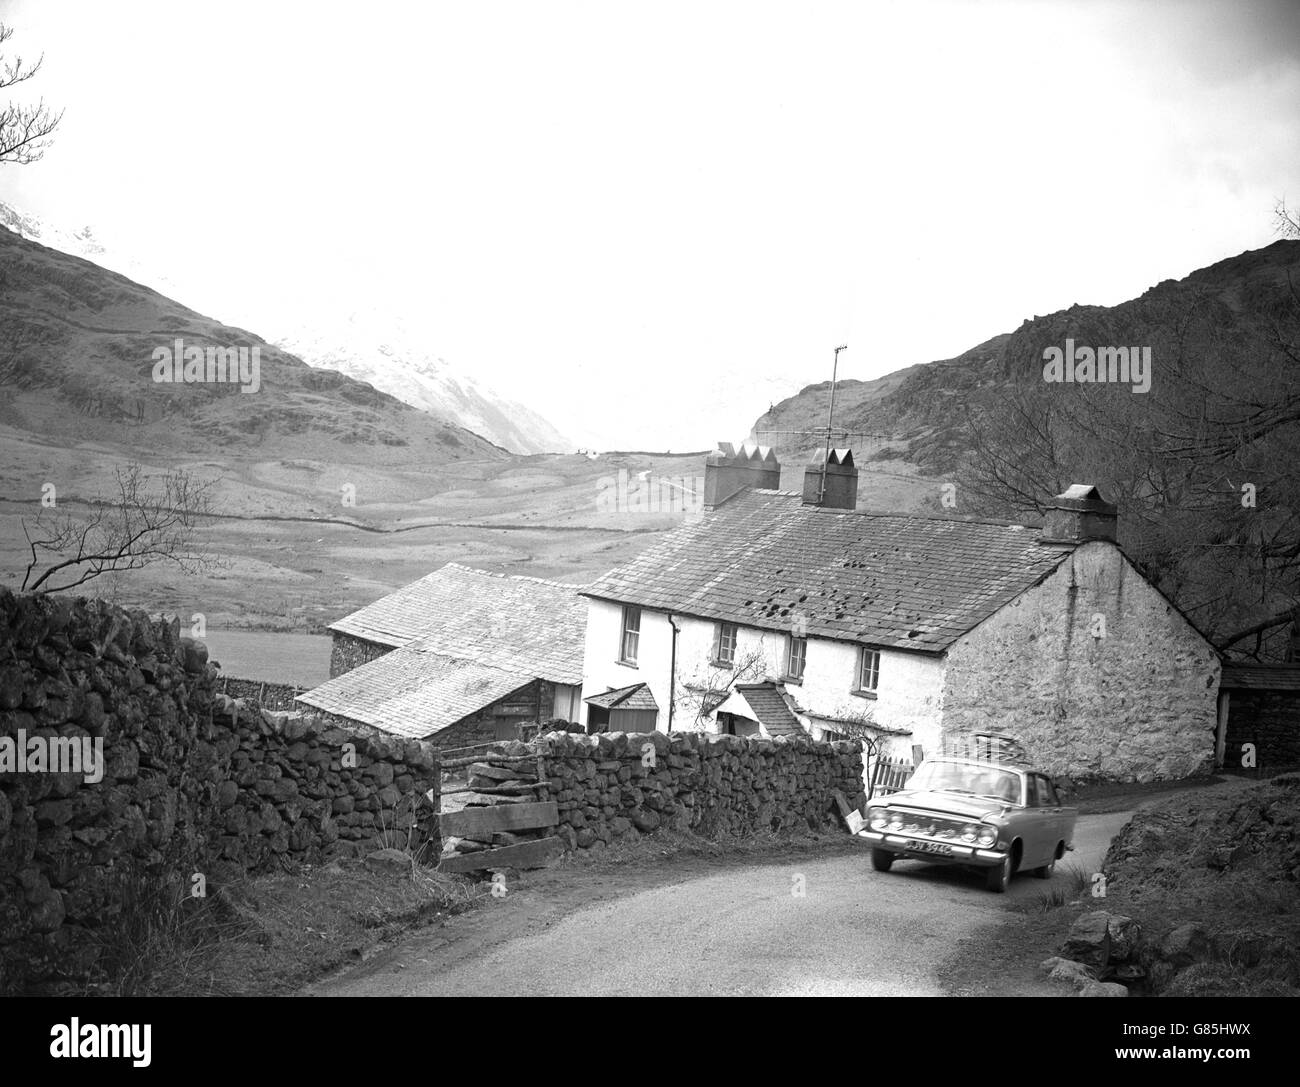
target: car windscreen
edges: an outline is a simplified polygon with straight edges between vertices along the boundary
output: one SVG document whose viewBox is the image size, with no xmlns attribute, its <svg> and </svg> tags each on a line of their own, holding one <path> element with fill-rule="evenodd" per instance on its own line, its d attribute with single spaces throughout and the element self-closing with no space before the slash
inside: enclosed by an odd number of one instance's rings
<svg viewBox="0 0 1300 1087">
<path fill-rule="evenodd" d="M 932 761 L 921 764 L 905 786 L 909 790 L 931 790 L 961 793 L 1018 803 L 1020 798 L 1019 775 L 1014 772 L 991 766 Z"/>
</svg>

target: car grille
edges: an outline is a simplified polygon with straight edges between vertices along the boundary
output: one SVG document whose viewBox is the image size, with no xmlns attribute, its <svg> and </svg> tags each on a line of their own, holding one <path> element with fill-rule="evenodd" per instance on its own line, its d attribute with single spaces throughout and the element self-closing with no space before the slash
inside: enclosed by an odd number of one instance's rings
<svg viewBox="0 0 1300 1087">
<path fill-rule="evenodd" d="M 891 832 L 920 837 L 926 837 L 941 841 L 960 841 L 962 827 L 977 821 L 953 819 L 941 816 L 898 811 L 903 821 L 902 829 Z"/>
</svg>

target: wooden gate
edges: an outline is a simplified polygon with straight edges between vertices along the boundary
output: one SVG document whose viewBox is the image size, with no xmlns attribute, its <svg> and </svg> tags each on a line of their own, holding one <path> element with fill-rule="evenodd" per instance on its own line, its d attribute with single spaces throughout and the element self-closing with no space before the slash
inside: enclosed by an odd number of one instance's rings
<svg viewBox="0 0 1300 1087">
<path fill-rule="evenodd" d="M 539 755 L 508 756 L 499 750 L 488 750 L 467 756 L 442 760 L 442 771 L 453 773 L 462 769 L 467 772 L 466 783 L 444 790 L 442 795 L 467 795 L 467 803 L 459 810 L 443 810 L 439 820 L 442 839 L 456 839 L 453 853 L 443 856 L 437 870 L 445 872 L 467 872 L 497 868 L 533 868 L 545 866 L 560 856 L 564 848 L 563 840 L 552 833 L 559 825 L 558 803 L 547 798 L 550 784 L 546 778 L 545 759 Z"/>
</svg>

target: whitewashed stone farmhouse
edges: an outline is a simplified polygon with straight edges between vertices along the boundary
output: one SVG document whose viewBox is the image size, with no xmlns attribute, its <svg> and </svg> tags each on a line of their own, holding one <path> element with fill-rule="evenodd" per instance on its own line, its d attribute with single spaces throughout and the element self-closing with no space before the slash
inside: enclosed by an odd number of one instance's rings
<svg viewBox="0 0 1300 1087">
<path fill-rule="evenodd" d="M 932 753 L 953 736 L 986 731 L 1015 734 L 1038 763 L 1053 774 L 1130 780 L 1182 777 L 1213 762 L 1220 660 L 1210 643 L 1136 569 L 1116 543 L 1116 512 L 1091 486 L 1074 486 L 1056 498 L 1042 527 L 856 510 L 858 476 L 850 451 L 837 451 L 806 469 L 802 494 L 779 490 L 780 467 L 770 450 L 723 447 L 706 461 L 705 513 L 589 587 L 583 692 L 588 727 L 624 731 L 651 721 L 662 731 L 693 729 L 771 735 L 800 731 L 829 738 L 866 727 L 897 755 L 919 744 Z"/>
</svg>

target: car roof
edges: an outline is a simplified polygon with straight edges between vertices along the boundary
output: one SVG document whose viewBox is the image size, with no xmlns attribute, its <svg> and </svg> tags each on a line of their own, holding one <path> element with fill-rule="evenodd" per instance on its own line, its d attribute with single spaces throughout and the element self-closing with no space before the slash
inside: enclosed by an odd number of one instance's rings
<svg viewBox="0 0 1300 1087">
<path fill-rule="evenodd" d="M 995 760 L 950 756 L 939 756 L 925 759 L 924 762 L 934 762 L 953 763 L 991 769 L 1003 770 L 1018 773 L 1036 772 L 1026 766 L 1017 765 Z"/>
</svg>

